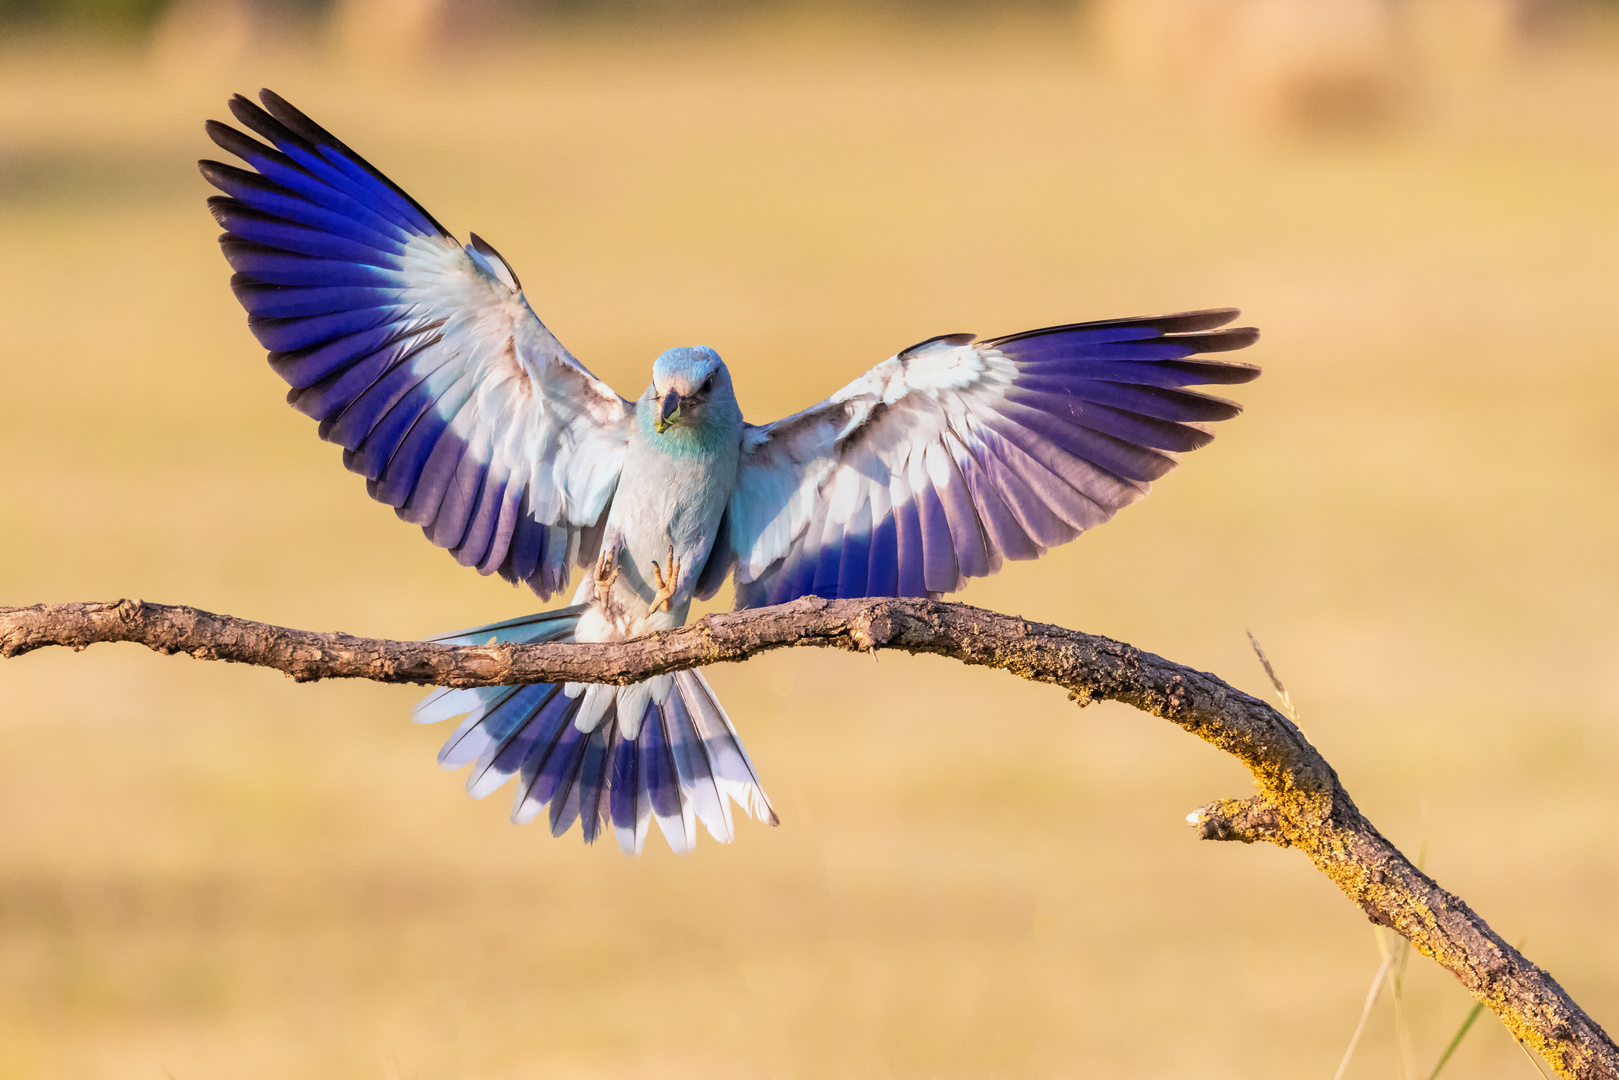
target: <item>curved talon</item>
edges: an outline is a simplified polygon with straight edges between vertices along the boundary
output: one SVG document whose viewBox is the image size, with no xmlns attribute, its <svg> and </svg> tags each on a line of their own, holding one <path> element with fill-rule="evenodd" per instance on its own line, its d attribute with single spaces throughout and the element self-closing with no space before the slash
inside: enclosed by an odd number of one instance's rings
<svg viewBox="0 0 1619 1080">
<path fill-rule="evenodd" d="M 661 608 L 668 609 L 670 600 L 674 592 L 680 572 L 680 560 L 676 557 L 672 543 L 668 550 L 668 558 L 669 569 L 666 577 L 662 567 L 656 561 L 652 565 L 652 572 L 656 585 L 656 592 L 648 614 L 657 612 Z"/>
<path fill-rule="evenodd" d="M 604 550 L 596 567 L 594 576 L 596 600 L 604 606 L 608 603 L 613 585 L 619 573 L 616 563 L 617 550 Z"/>
</svg>

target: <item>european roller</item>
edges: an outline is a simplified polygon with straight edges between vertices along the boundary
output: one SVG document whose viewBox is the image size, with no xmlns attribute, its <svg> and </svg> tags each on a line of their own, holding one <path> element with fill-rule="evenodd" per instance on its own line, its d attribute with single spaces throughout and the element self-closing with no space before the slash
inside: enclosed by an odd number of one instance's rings
<svg viewBox="0 0 1619 1080">
<path fill-rule="evenodd" d="M 1248 347 L 1258 331 L 1231 327 L 1234 308 L 1067 324 L 986 339 L 951 333 L 904 348 L 819 404 L 763 426 L 744 421 L 726 364 L 707 346 L 671 348 L 655 359 L 648 387 L 633 401 L 619 396 L 575 359 L 534 313 L 512 267 L 476 233 L 464 247 L 419 204 L 364 159 L 270 91 L 256 104 L 238 95 L 229 108 L 248 133 L 210 121 L 207 134 L 249 169 L 203 160 L 202 175 L 225 194 L 210 199 L 236 294 L 296 409 L 314 419 L 370 493 L 465 565 L 528 587 L 543 601 L 568 589 L 575 568 L 582 572 L 569 606 L 446 638 L 457 642 L 613 641 L 684 624 L 694 598 L 709 599 L 731 578 L 739 610 L 803 597 L 940 597 L 1012 560 L 1031 560 L 1107 520 L 1212 436 L 1207 425 L 1237 415 L 1239 405 L 1186 387 L 1251 381 L 1258 367 L 1203 356 Z M 693 848 L 699 822 L 719 841 L 734 837 L 733 807 L 774 824 L 777 818 L 732 723 L 700 671 L 687 670 L 626 687 L 542 684 L 433 692 L 414 712 L 422 723 L 464 717 L 438 756 L 447 769 L 470 765 L 469 791 L 480 798 L 516 778 L 514 821 L 545 815 L 555 836 L 578 824 L 588 843 L 610 826 L 624 851 L 641 852 L 653 820 L 677 852 Z"/>
</svg>

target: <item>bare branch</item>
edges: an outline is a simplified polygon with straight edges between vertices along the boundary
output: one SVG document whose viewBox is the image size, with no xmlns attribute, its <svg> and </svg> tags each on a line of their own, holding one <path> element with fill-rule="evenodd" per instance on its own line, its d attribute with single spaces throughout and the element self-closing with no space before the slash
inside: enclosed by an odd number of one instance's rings
<svg viewBox="0 0 1619 1080">
<path fill-rule="evenodd" d="M 859 651 L 887 648 L 946 656 L 968 664 L 1005 669 L 1022 678 L 1063 686 L 1081 706 L 1097 699 L 1117 700 L 1170 721 L 1244 762 L 1254 776 L 1257 796 L 1216 801 L 1189 816 L 1200 837 L 1298 848 L 1377 924 L 1393 928 L 1452 974 L 1520 1040 L 1540 1053 L 1562 1077 L 1619 1080 L 1619 1048 L 1546 972 L 1529 962 L 1468 907 L 1419 870 L 1363 817 L 1331 768 L 1290 718 L 1217 678 L 1116 641 L 957 604 L 915 599 L 824 600 L 806 597 L 783 606 L 710 616 L 682 628 L 622 643 L 453 646 L 291 630 L 193 609 L 129 601 L 0 608 L 0 658 L 56 644 L 79 649 L 106 640 L 136 642 L 161 652 L 275 667 L 297 680 L 353 678 L 466 687 L 563 680 L 626 683 L 682 668 L 739 660 L 774 648 L 813 646 Z"/>
</svg>

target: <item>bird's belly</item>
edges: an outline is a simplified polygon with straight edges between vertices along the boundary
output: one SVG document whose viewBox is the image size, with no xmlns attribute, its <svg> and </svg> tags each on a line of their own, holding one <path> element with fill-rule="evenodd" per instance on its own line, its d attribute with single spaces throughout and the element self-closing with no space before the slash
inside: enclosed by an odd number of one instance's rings
<svg viewBox="0 0 1619 1080">
<path fill-rule="evenodd" d="M 622 487 L 615 500 L 620 535 L 624 552 L 642 562 L 654 557 L 662 559 L 670 543 L 680 552 L 701 541 L 705 523 L 704 507 L 695 504 L 693 485 L 683 482 L 687 477 L 661 477 L 659 482 L 632 481 L 627 492 Z"/>
<path fill-rule="evenodd" d="M 663 561 L 671 544 L 682 558 L 705 558 L 723 503 L 709 473 L 697 468 L 665 469 L 654 475 L 624 476 L 614 500 L 614 514 L 624 554 L 638 562 Z"/>
<path fill-rule="evenodd" d="M 734 458 L 728 475 L 711 461 L 675 458 L 659 454 L 642 461 L 627 460 L 610 512 L 606 540 L 617 545 L 618 576 L 614 585 L 612 611 L 602 613 L 613 626 L 612 637 L 631 636 L 684 623 L 697 575 L 708 557 L 734 476 Z M 680 565 L 681 587 L 660 612 L 647 613 L 656 590 L 654 563 L 668 574 L 671 548 Z"/>
</svg>

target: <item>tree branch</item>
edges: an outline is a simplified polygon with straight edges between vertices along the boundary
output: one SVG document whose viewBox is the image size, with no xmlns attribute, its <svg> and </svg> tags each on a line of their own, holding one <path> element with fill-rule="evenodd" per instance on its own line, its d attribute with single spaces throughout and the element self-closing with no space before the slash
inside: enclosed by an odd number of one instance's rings
<svg viewBox="0 0 1619 1080">
<path fill-rule="evenodd" d="M 968 664 L 1005 669 L 1021 678 L 1063 686 L 1081 707 L 1097 699 L 1116 700 L 1166 719 L 1241 760 L 1253 774 L 1258 795 L 1214 802 L 1188 816 L 1202 839 L 1262 841 L 1299 849 L 1377 924 L 1391 927 L 1452 974 L 1564 1078 L 1619 1080 L 1619 1047 L 1547 973 L 1524 958 L 1465 904 L 1419 870 L 1360 813 L 1331 767 L 1286 715 L 1214 677 L 1113 640 L 962 605 L 917 599 L 825 600 L 807 597 L 782 606 L 711 616 L 684 627 L 622 643 L 459 646 L 382 640 L 287 629 L 193 609 L 127 601 L 0 608 L 0 657 L 13 657 L 54 644 L 80 649 L 106 640 L 137 642 L 160 652 L 274 667 L 299 681 L 350 678 L 469 687 L 527 682 L 590 681 L 623 684 L 683 668 L 741 660 L 764 650 L 805 645 L 859 651 L 887 648 L 946 656 Z"/>
</svg>

